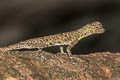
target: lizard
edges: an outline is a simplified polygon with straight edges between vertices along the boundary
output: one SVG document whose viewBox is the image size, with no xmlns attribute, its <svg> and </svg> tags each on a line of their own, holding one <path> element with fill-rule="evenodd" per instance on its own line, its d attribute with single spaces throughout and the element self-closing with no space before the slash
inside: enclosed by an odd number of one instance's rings
<svg viewBox="0 0 120 80">
<path fill-rule="evenodd" d="M 105 31 L 105 30 L 102 25 L 99 21 L 95 21 L 97 22 L 93 22 L 83 26 L 82 28 L 69 32 L 67 32 L 51 35 L 45 36 L 36 38 L 30 39 L 23 41 L 21 41 L 15 44 L 9 45 L 5 47 L 1 47 L 0 50 L 1 51 L 10 51 L 22 49 L 33 49 L 37 48 L 40 51 L 42 51 L 43 48 L 45 48 L 53 46 L 60 46 L 60 52 L 63 53 L 64 53 L 63 48 L 64 44 L 65 45 L 67 46 L 66 51 L 68 56 L 71 56 L 72 55 L 71 50 L 78 42 L 80 40 L 85 37 L 90 35 L 104 33 Z"/>
</svg>

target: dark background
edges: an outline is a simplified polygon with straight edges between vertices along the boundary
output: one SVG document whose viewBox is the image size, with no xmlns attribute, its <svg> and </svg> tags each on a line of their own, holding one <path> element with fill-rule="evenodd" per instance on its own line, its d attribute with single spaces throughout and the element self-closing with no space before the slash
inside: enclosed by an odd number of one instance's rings
<svg viewBox="0 0 120 80">
<path fill-rule="evenodd" d="M 81 28 L 82 26 L 95 21 L 100 21 L 103 25 L 106 30 L 107 31 L 103 34 L 90 36 L 83 39 L 72 49 L 73 53 L 84 53 L 103 52 L 109 51 L 112 52 L 120 52 L 120 1 L 118 0 L 0 0 L 0 45 L 1 47 L 16 43 L 17 42 L 33 38 L 47 35 L 54 34 L 71 31 L 74 30 Z M 56 51 L 60 49 L 55 49 Z"/>
</svg>

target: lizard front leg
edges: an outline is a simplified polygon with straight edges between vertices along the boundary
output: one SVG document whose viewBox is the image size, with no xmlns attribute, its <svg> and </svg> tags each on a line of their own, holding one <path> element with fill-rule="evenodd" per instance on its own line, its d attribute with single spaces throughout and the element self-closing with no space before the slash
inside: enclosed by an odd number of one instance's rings
<svg viewBox="0 0 120 80">
<path fill-rule="evenodd" d="M 80 40 L 76 40 L 74 41 L 68 45 L 66 49 L 68 57 L 69 56 L 71 56 L 72 55 L 71 50 L 78 42 Z"/>
</svg>

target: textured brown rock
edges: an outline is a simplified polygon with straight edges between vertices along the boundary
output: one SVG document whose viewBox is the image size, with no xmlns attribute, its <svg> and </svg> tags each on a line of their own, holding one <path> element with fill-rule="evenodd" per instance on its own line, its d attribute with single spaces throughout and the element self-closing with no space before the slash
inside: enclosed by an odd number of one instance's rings
<svg viewBox="0 0 120 80">
<path fill-rule="evenodd" d="M 120 53 L 112 53 L 108 52 L 98 53 L 94 53 L 87 55 L 73 55 L 72 58 L 67 57 L 66 55 L 58 54 L 54 54 L 46 52 L 39 53 L 41 52 L 37 51 L 10 51 L 8 52 L 0 52 L 0 80 L 117 80 L 115 79 L 120 80 Z"/>
</svg>

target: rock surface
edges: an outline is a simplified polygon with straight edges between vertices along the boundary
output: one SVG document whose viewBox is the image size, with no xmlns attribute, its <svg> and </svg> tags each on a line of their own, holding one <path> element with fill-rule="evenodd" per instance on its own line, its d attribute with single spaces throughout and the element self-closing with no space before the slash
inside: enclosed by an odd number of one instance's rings
<svg viewBox="0 0 120 80">
<path fill-rule="evenodd" d="M 55 54 L 49 53 L 44 51 L 40 53 L 39 51 L 9 51 L 7 52 L 0 52 L 0 80 L 116 80 L 114 79 L 120 80 L 120 53 L 101 52 L 97 53 L 93 53 L 86 55 L 72 55 L 71 58 L 63 54 Z"/>
</svg>

